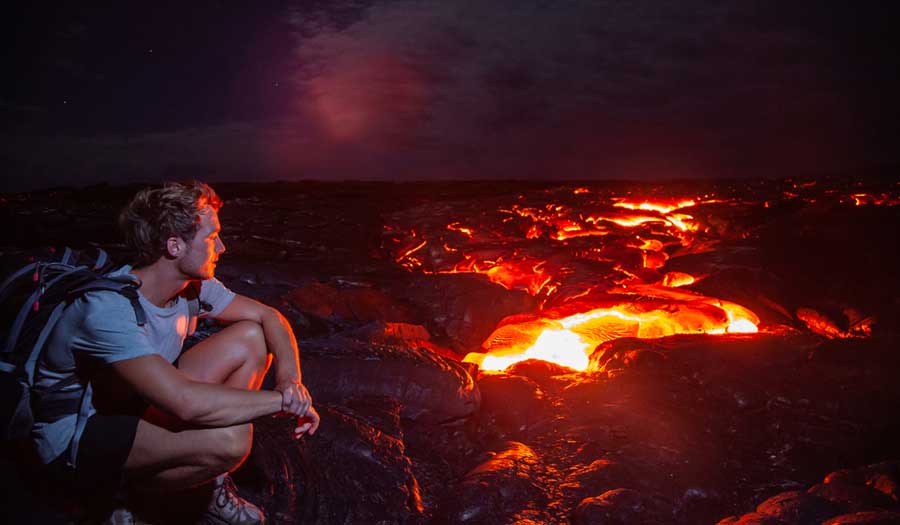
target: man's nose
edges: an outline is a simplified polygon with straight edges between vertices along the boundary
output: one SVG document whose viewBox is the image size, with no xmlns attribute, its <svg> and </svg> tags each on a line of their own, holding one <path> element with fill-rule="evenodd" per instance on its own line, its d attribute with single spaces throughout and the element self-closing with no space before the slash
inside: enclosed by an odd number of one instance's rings
<svg viewBox="0 0 900 525">
<path fill-rule="evenodd" d="M 220 254 L 225 252 L 226 248 L 223 241 L 219 238 L 217 238 L 216 241 L 216 253 Z"/>
</svg>

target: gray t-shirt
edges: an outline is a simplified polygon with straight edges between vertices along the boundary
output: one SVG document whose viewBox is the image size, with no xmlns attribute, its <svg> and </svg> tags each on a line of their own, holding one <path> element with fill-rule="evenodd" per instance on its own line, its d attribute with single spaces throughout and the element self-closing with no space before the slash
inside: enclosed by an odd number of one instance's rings
<svg viewBox="0 0 900 525">
<path fill-rule="evenodd" d="M 35 383 L 38 388 L 45 388 L 76 373 L 76 358 L 80 366 L 103 366 L 119 361 L 158 353 L 170 363 L 178 358 L 190 325 L 189 299 L 182 295 L 177 296 L 174 302 L 161 308 L 153 304 L 139 293 L 139 300 L 146 314 L 145 326 L 138 326 L 133 307 L 127 298 L 115 292 L 100 291 L 88 293 L 68 306 L 48 339 L 47 348 L 37 370 Z M 51 422 L 36 421 L 32 433 L 40 458 L 48 464 L 65 451 L 72 439 L 75 430 L 77 415 L 73 414 Z M 231 302 L 236 295 L 216 279 L 201 281 L 199 297 L 210 309 L 201 309 L 199 317 L 217 317 Z M 125 266 L 109 274 L 113 276 L 129 274 L 132 266 Z M 79 389 L 79 385 L 72 385 L 69 389 Z"/>
</svg>

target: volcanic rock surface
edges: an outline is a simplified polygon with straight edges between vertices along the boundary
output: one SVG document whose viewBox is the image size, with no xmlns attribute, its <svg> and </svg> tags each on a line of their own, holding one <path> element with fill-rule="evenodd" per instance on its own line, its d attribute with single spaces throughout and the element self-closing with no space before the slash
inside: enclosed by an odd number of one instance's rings
<svg viewBox="0 0 900 525">
<path fill-rule="evenodd" d="M 714 524 L 898 523 L 900 364 L 897 342 L 900 293 L 897 185 L 862 181 L 781 181 L 651 184 L 606 183 L 571 185 L 514 182 L 450 184 L 318 183 L 227 184 L 216 187 L 226 202 L 220 213 L 226 247 L 217 276 L 234 290 L 278 307 L 289 318 L 299 339 L 304 378 L 323 417 L 318 434 L 292 441 L 289 421 L 267 418 L 257 423 L 251 458 L 234 474 L 243 495 L 262 506 L 273 523 L 443 523 Z M 112 226 L 116 212 L 136 188 L 97 187 L 1 196 L 0 262 L 5 272 L 52 247 L 105 248 L 119 261 L 128 257 Z M 759 333 L 648 335 L 629 323 L 586 327 L 579 335 L 598 342 L 584 350 L 584 371 L 537 359 L 521 359 L 501 373 L 487 373 L 463 359 L 470 352 L 487 355 L 537 324 L 558 328 L 581 307 L 618 306 L 629 300 L 629 315 L 664 312 L 707 323 L 728 321 L 723 304 L 734 303 L 756 315 Z M 8 448 L 4 450 L 4 494 L 18 502 L 20 521 L 66 521 L 64 505 L 30 488 Z M 651 199 L 693 205 L 672 211 L 622 209 L 613 205 Z M 626 211 L 645 215 L 618 223 Z"/>
</svg>

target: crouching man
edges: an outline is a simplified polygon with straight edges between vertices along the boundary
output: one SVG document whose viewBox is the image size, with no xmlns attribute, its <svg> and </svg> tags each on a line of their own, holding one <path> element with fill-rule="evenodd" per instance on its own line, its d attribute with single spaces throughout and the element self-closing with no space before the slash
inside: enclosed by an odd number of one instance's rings
<svg viewBox="0 0 900 525">
<path fill-rule="evenodd" d="M 214 277 L 216 264 L 225 247 L 219 236 L 218 210 L 223 203 L 211 187 L 199 182 L 184 184 L 172 183 L 140 191 L 122 212 L 119 220 L 126 240 L 135 253 L 134 261 L 112 273 L 138 283 L 137 309 L 126 296 L 110 291 L 89 292 L 69 306 L 53 331 L 38 369 L 37 387 L 49 387 L 74 374 L 80 381 L 62 387 L 69 390 L 90 382 L 92 390 L 89 416 L 81 426 L 75 414 L 42 422 L 39 411 L 33 434 L 39 456 L 53 471 L 66 472 L 79 487 L 91 487 L 122 481 L 141 493 L 178 491 L 212 482 L 212 495 L 204 514 L 206 522 L 227 524 L 264 523 L 262 510 L 237 496 L 228 474 L 248 457 L 252 441 L 252 419 L 275 414 L 297 416 L 296 437 L 316 432 L 320 419 L 302 382 L 297 343 L 288 322 L 277 310 L 230 291 Z M 200 306 L 199 316 L 215 318 L 228 326 L 181 354 L 182 345 L 194 321 L 191 301 Z M 274 391 L 258 390 L 273 357 L 276 383 Z M 132 517 L 127 509 L 119 508 L 109 517 L 112 522 L 127 523 Z M 143 322 L 137 322 L 140 308 L 145 314 Z"/>
</svg>

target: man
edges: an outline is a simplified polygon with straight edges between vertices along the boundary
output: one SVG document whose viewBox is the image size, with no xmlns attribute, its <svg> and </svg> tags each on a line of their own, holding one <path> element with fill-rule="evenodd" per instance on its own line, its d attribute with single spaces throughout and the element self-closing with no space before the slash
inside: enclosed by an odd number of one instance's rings
<svg viewBox="0 0 900 525">
<path fill-rule="evenodd" d="M 89 292 L 69 306 L 52 334 L 38 371 L 37 387 L 48 387 L 75 372 L 82 383 L 91 381 L 93 406 L 83 430 L 77 427 L 75 414 L 53 421 L 42 421 L 38 414 L 33 434 L 39 457 L 57 471 L 72 472 L 77 485 L 90 487 L 123 480 L 138 491 L 177 491 L 212 482 L 213 492 L 204 518 L 213 523 L 263 523 L 265 517 L 259 509 L 236 495 L 227 473 L 238 467 L 249 454 L 252 440 L 252 419 L 275 414 L 297 416 L 296 437 L 315 432 L 320 421 L 302 380 L 296 340 L 286 319 L 276 310 L 244 296 L 234 294 L 214 277 L 216 264 L 225 247 L 219 236 L 218 210 L 222 203 L 212 188 L 200 182 L 184 184 L 172 183 L 140 191 L 122 212 L 119 220 L 127 242 L 136 254 L 134 263 L 110 274 L 139 283 L 138 299 L 147 320 L 141 325 L 129 299 L 116 292 Z M 226 327 L 180 355 L 180 350 L 192 322 L 190 304 L 199 294 L 200 315 L 227 323 Z M 274 356 L 276 386 L 273 392 L 258 390 Z M 110 519 L 129 519 L 129 512 L 119 509 Z"/>
</svg>

